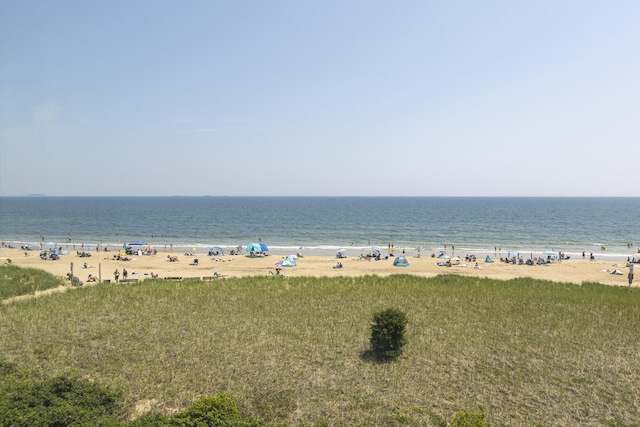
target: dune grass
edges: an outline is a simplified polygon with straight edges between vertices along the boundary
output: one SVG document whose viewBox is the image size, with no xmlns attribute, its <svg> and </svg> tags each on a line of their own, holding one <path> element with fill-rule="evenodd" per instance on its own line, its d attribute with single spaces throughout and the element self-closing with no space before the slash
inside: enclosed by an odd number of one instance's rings
<svg viewBox="0 0 640 427">
<path fill-rule="evenodd" d="M 39 291 L 50 289 L 65 285 L 64 280 L 42 270 L 18 267 L 11 265 L 2 265 L 0 268 L 0 301 L 8 299 L 13 297 L 25 295 L 32 295 Z"/>
<path fill-rule="evenodd" d="M 332 425 L 437 425 L 460 411 L 476 411 L 481 404 L 492 425 L 632 425 L 640 420 L 640 351 L 640 292 L 636 289 L 607 287 L 595 284 L 571 285 L 524 279 L 501 281 L 448 275 L 429 279 L 400 275 L 387 277 L 303 278 L 258 277 L 201 282 L 146 281 L 135 285 L 106 284 L 0 306 L 0 351 L 9 361 L 53 375 L 73 372 L 121 392 L 131 416 L 146 411 L 169 413 L 185 408 L 198 398 L 223 392 L 232 394 L 243 413 L 263 419 L 299 424 L 325 419 Z M 408 315 L 407 342 L 401 359 L 391 363 L 376 363 L 367 357 L 373 312 L 390 307 L 400 308 Z"/>
</svg>

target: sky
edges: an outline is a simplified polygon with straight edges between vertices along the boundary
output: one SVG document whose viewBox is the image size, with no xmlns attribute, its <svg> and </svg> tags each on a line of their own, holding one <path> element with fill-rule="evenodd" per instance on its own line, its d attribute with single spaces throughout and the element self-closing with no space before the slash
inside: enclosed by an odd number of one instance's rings
<svg viewBox="0 0 640 427">
<path fill-rule="evenodd" d="M 199 1 L 127 0 L 93 1 L 20 1 L 0 1 L 0 197 L 36 194 L 66 196 L 640 196 L 640 2 L 636 0 L 442 1 Z"/>
</svg>

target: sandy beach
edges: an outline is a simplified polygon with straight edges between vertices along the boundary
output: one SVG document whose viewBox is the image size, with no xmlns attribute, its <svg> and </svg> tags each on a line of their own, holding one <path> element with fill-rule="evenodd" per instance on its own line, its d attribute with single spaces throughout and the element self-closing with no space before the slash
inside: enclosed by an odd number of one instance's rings
<svg viewBox="0 0 640 427">
<path fill-rule="evenodd" d="M 528 265 L 508 264 L 495 259 L 493 263 L 487 263 L 479 256 L 477 263 L 461 260 L 457 266 L 455 261 L 450 268 L 436 265 L 439 260 L 428 256 L 407 255 L 408 267 L 397 267 L 393 265 L 393 258 L 379 260 L 360 260 L 357 256 L 344 259 L 327 256 L 305 256 L 297 259 L 297 266 L 282 268 L 281 274 L 287 277 L 299 277 L 304 276 L 323 277 L 406 274 L 424 277 L 432 277 L 443 274 L 454 274 L 505 280 L 524 277 L 579 284 L 586 282 L 593 282 L 615 286 L 628 286 L 628 268 L 626 263 L 596 260 L 571 259 L 544 265 Z M 226 277 L 266 276 L 276 273 L 276 263 L 284 258 L 280 255 L 271 255 L 253 258 L 243 255 L 210 257 L 205 253 L 159 252 L 154 255 L 132 255 L 128 261 L 114 260 L 115 252 L 91 252 L 91 257 L 80 257 L 73 251 L 57 260 L 41 260 L 38 251 L 2 248 L 0 263 L 6 264 L 8 259 L 16 266 L 41 269 L 64 278 L 70 271 L 72 262 L 74 275 L 86 284 L 89 274 L 114 284 L 114 273 L 116 269 L 120 272 L 120 282 L 123 278 L 123 271 L 127 271 L 129 279 L 145 280 L 151 278 L 152 273 L 160 278 L 210 278 L 217 275 L 216 280 Z M 343 268 L 333 268 L 338 261 L 342 262 Z M 617 269 L 622 275 L 606 273 Z M 169 261 L 169 256 L 178 258 L 173 262 Z M 633 287 L 639 286 L 638 281 L 634 281 Z M 193 266 L 195 258 L 199 263 Z"/>
</svg>

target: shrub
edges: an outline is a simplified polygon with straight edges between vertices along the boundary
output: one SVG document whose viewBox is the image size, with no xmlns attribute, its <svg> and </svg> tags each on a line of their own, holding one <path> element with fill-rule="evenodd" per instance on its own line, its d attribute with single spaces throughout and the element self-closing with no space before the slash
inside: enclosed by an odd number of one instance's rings
<svg viewBox="0 0 640 427">
<path fill-rule="evenodd" d="M 405 313 L 398 309 L 394 308 L 391 308 L 374 313 L 373 320 L 371 327 L 371 335 L 370 342 L 373 355 L 377 358 L 383 360 L 391 360 L 395 359 L 401 355 L 403 347 L 406 343 L 405 330 L 408 321 Z"/>
<path fill-rule="evenodd" d="M 453 418 L 451 424 L 450 422 L 450 427 L 490 427 L 490 424 L 485 422 L 485 415 L 484 410 L 482 406 L 479 406 L 480 413 L 462 412 L 457 413 Z"/>
<path fill-rule="evenodd" d="M 12 381 L 8 377 L 4 377 L 2 387 L 0 391 L 0 411 L 3 415 L 0 421 L 0 426 L 29 426 L 61 426 L 65 425 L 86 426 L 100 424 L 104 426 L 118 425 L 117 418 L 122 414 L 120 405 L 118 401 L 119 395 L 97 385 L 87 380 L 75 377 L 59 376 L 47 380 L 41 381 L 24 380 Z"/>
</svg>

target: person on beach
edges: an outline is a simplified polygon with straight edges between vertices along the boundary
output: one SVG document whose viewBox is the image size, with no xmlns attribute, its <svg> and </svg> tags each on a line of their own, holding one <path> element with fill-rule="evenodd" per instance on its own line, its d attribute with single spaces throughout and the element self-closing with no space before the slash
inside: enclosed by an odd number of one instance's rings
<svg viewBox="0 0 640 427">
<path fill-rule="evenodd" d="M 113 272 L 114 276 L 115 283 L 118 283 L 119 278 L 120 274 L 119 270 L 117 269 Z"/>
<path fill-rule="evenodd" d="M 128 276 L 128 273 L 126 269 L 123 269 L 122 276 L 123 274 L 123 280 L 126 280 Z"/>
</svg>

